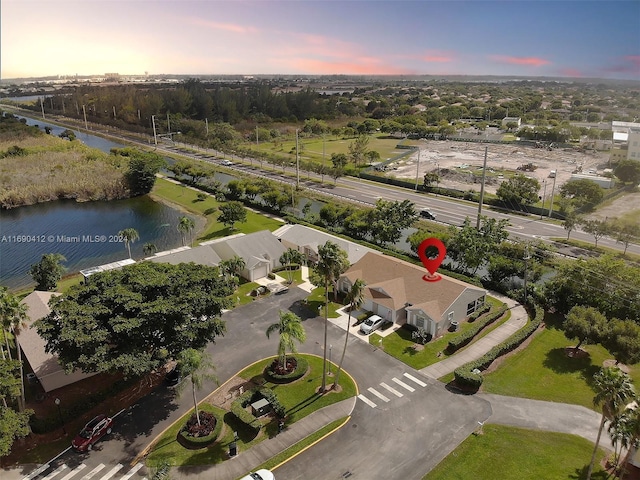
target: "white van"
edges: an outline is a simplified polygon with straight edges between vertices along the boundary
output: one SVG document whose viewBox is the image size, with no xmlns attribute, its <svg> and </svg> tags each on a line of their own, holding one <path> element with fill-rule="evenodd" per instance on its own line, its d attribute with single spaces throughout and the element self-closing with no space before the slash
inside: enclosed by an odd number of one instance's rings
<svg viewBox="0 0 640 480">
<path fill-rule="evenodd" d="M 549 178 L 555 178 L 556 176 L 556 170 L 551 170 L 549 173 Z"/>
</svg>

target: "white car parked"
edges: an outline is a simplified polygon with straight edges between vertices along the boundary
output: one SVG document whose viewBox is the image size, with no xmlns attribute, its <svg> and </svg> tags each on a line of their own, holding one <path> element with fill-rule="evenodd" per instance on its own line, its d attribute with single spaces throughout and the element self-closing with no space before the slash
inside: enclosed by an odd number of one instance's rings
<svg viewBox="0 0 640 480">
<path fill-rule="evenodd" d="M 242 478 L 241 480 L 275 480 L 275 478 L 274 474 L 270 471 L 266 469 L 260 469 L 255 472 L 248 475 Z"/>
<path fill-rule="evenodd" d="M 360 332 L 366 335 L 371 333 L 376 330 L 381 326 L 383 322 L 383 318 L 377 315 L 372 315 L 363 322 L 360 327 Z"/>
</svg>

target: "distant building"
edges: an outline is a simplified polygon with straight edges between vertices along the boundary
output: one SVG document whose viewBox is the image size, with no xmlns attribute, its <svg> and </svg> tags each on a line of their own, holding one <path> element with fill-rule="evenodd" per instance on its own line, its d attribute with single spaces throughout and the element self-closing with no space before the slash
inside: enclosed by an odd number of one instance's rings
<svg viewBox="0 0 640 480">
<path fill-rule="evenodd" d="M 640 123 L 612 121 L 613 141 L 613 146 L 610 153 L 610 162 L 614 163 L 623 160 L 633 160 L 640 161 Z"/>
<path fill-rule="evenodd" d="M 612 188 L 615 184 L 615 179 L 596 175 L 580 174 L 572 174 L 570 180 L 589 180 L 594 182 L 603 188 L 608 189 Z"/>
<path fill-rule="evenodd" d="M 508 128 L 507 125 L 511 123 L 514 123 L 518 126 L 515 128 L 519 128 L 521 125 L 521 117 L 504 117 L 501 124 L 504 129 Z"/>
</svg>

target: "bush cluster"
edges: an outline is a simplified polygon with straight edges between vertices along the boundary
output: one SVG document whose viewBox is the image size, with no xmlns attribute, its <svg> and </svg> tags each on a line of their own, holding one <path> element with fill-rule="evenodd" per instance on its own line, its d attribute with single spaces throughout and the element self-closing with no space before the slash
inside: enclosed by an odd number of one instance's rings
<svg viewBox="0 0 640 480">
<path fill-rule="evenodd" d="M 490 366 L 492 362 L 501 356 L 515 349 L 531 335 L 541 325 L 544 315 L 544 311 L 541 307 L 535 306 L 535 317 L 529 321 L 527 325 L 501 343 L 497 345 L 480 358 L 464 365 L 454 371 L 455 379 L 456 384 L 462 388 L 479 389 L 483 382 L 483 377 L 478 373 L 474 373 L 474 370 L 482 371 Z"/>
<path fill-rule="evenodd" d="M 250 404 L 262 398 L 267 399 L 272 406 L 275 413 L 278 417 L 284 417 L 285 412 L 285 408 L 279 401 L 275 393 L 270 388 L 264 387 L 260 387 L 247 391 L 231 404 L 231 413 L 235 415 L 238 419 L 256 432 L 263 428 L 259 419 L 246 409 Z"/>
<path fill-rule="evenodd" d="M 487 303 L 484 303 L 483 305 L 474 312 L 468 317 L 468 322 L 473 322 L 479 318 L 482 315 L 490 311 L 491 307 L 491 305 Z"/>
<path fill-rule="evenodd" d="M 463 332 L 450 340 L 446 349 L 447 353 L 451 354 L 470 343 L 476 335 L 480 333 L 484 328 L 499 319 L 507 310 L 507 305 L 503 304 L 499 309 L 487 316 L 473 325 L 473 327 Z"/>
<path fill-rule="evenodd" d="M 292 372 L 285 374 L 279 374 L 272 370 L 273 363 L 271 363 L 265 368 L 264 373 L 265 378 L 274 383 L 290 383 L 302 377 L 307 371 L 309 367 L 308 362 L 304 357 L 295 357 L 296 363 L 296 368 Z M 277 362 L 276 358 L 275 362 Z"/>
<path fill-rule="evenodd" d="M 205 428 L 215 421 L 215 426 L 210 434 L 202 436 L 193 436 L 192 433 L 197 433 L 198 427 L 195 412 L 193 413 L 178 434 L 181 444 L 187 446 L 194 448 L 203 448 L 209 445 L 215 441 L 219 435 L 222 429 L 223 421 L 216 413 L 212 405 L 204 403 L 200 407 L 199 411 L 201 419 L 201 423 Z"/>
</svg>

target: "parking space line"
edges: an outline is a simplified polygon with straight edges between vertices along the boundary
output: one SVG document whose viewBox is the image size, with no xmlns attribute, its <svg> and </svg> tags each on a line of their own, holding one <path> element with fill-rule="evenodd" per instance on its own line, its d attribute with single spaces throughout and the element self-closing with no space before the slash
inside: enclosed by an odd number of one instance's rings
<svg viewBox="0 0 640 480">
<path fill-rule="evenodd" d="M 374 389 L 370 387 L 368 390 L 370 392 L 377 397 L 385 402 L 389 402 L 391 400 Z"/>
<path fill-rule="evenodd" d="M 43 480 L 49 480 L 53 478 L 64 470 L 68 468 L 66 464 L 62 464 L 62 465 L 45 477 L 44 476 Z"/>
<path fill-rule="evenodd" d="M 114 467 L 101 478 L 101 480 L 108 480 L 116 474 L 119 470 L 123 468 L 123 466 L 122 464 L 118 464 Z"/>
<path fill-rule="evenodd" d="M 397 384 L 401 386 L 410 392 L 414 392 L 415 390 L 414 388 L 410 386 L 398 379 L 394 377 L 394 378 L 391 379 Z"/>
<path fill-rule="evenodd" d="M 422 387 L 426 387 L 427 385 L 426 383 L 422 381 L 408 373 L 404 373 L 403 375 L 417 384 Z"/>
<path fill-rule="evenodd" d="M 85 468 L 87 466 L 83 463 L 82 463 L 79 465 L 60 480 L 68 480 L 74 476 L 79 472 Z"/>
<path fill-rule="evenodd" d="M 144 464 L 142 463 L 137 463 L 128 473 L 123 476 L 120 480 L 127 480 L 133 476 L 138 470 L 144 466 Z"/>
<path fill-rule="evenodd" d="M 364 395 L 360 394 L 359 396 L 358 394 L 358 398 L 368 405 L 373 408 L 375 408 L 377 405 L 371 401 L 366 397 Z"/>
<path fill-rule="evenodd" d="M 391 387 L 385 383 L 380 383 L 381 386 L 389 391 L 398 397 L 403 397 L 403 394 Z"/>
<path fill-rule="evenodd" d="M 90 479 L 101 470 L 105 468 L 106 465 L 102 464 L 100 464 L 82 478 L 81 480 L 88 480 Z"/>
</svg>

